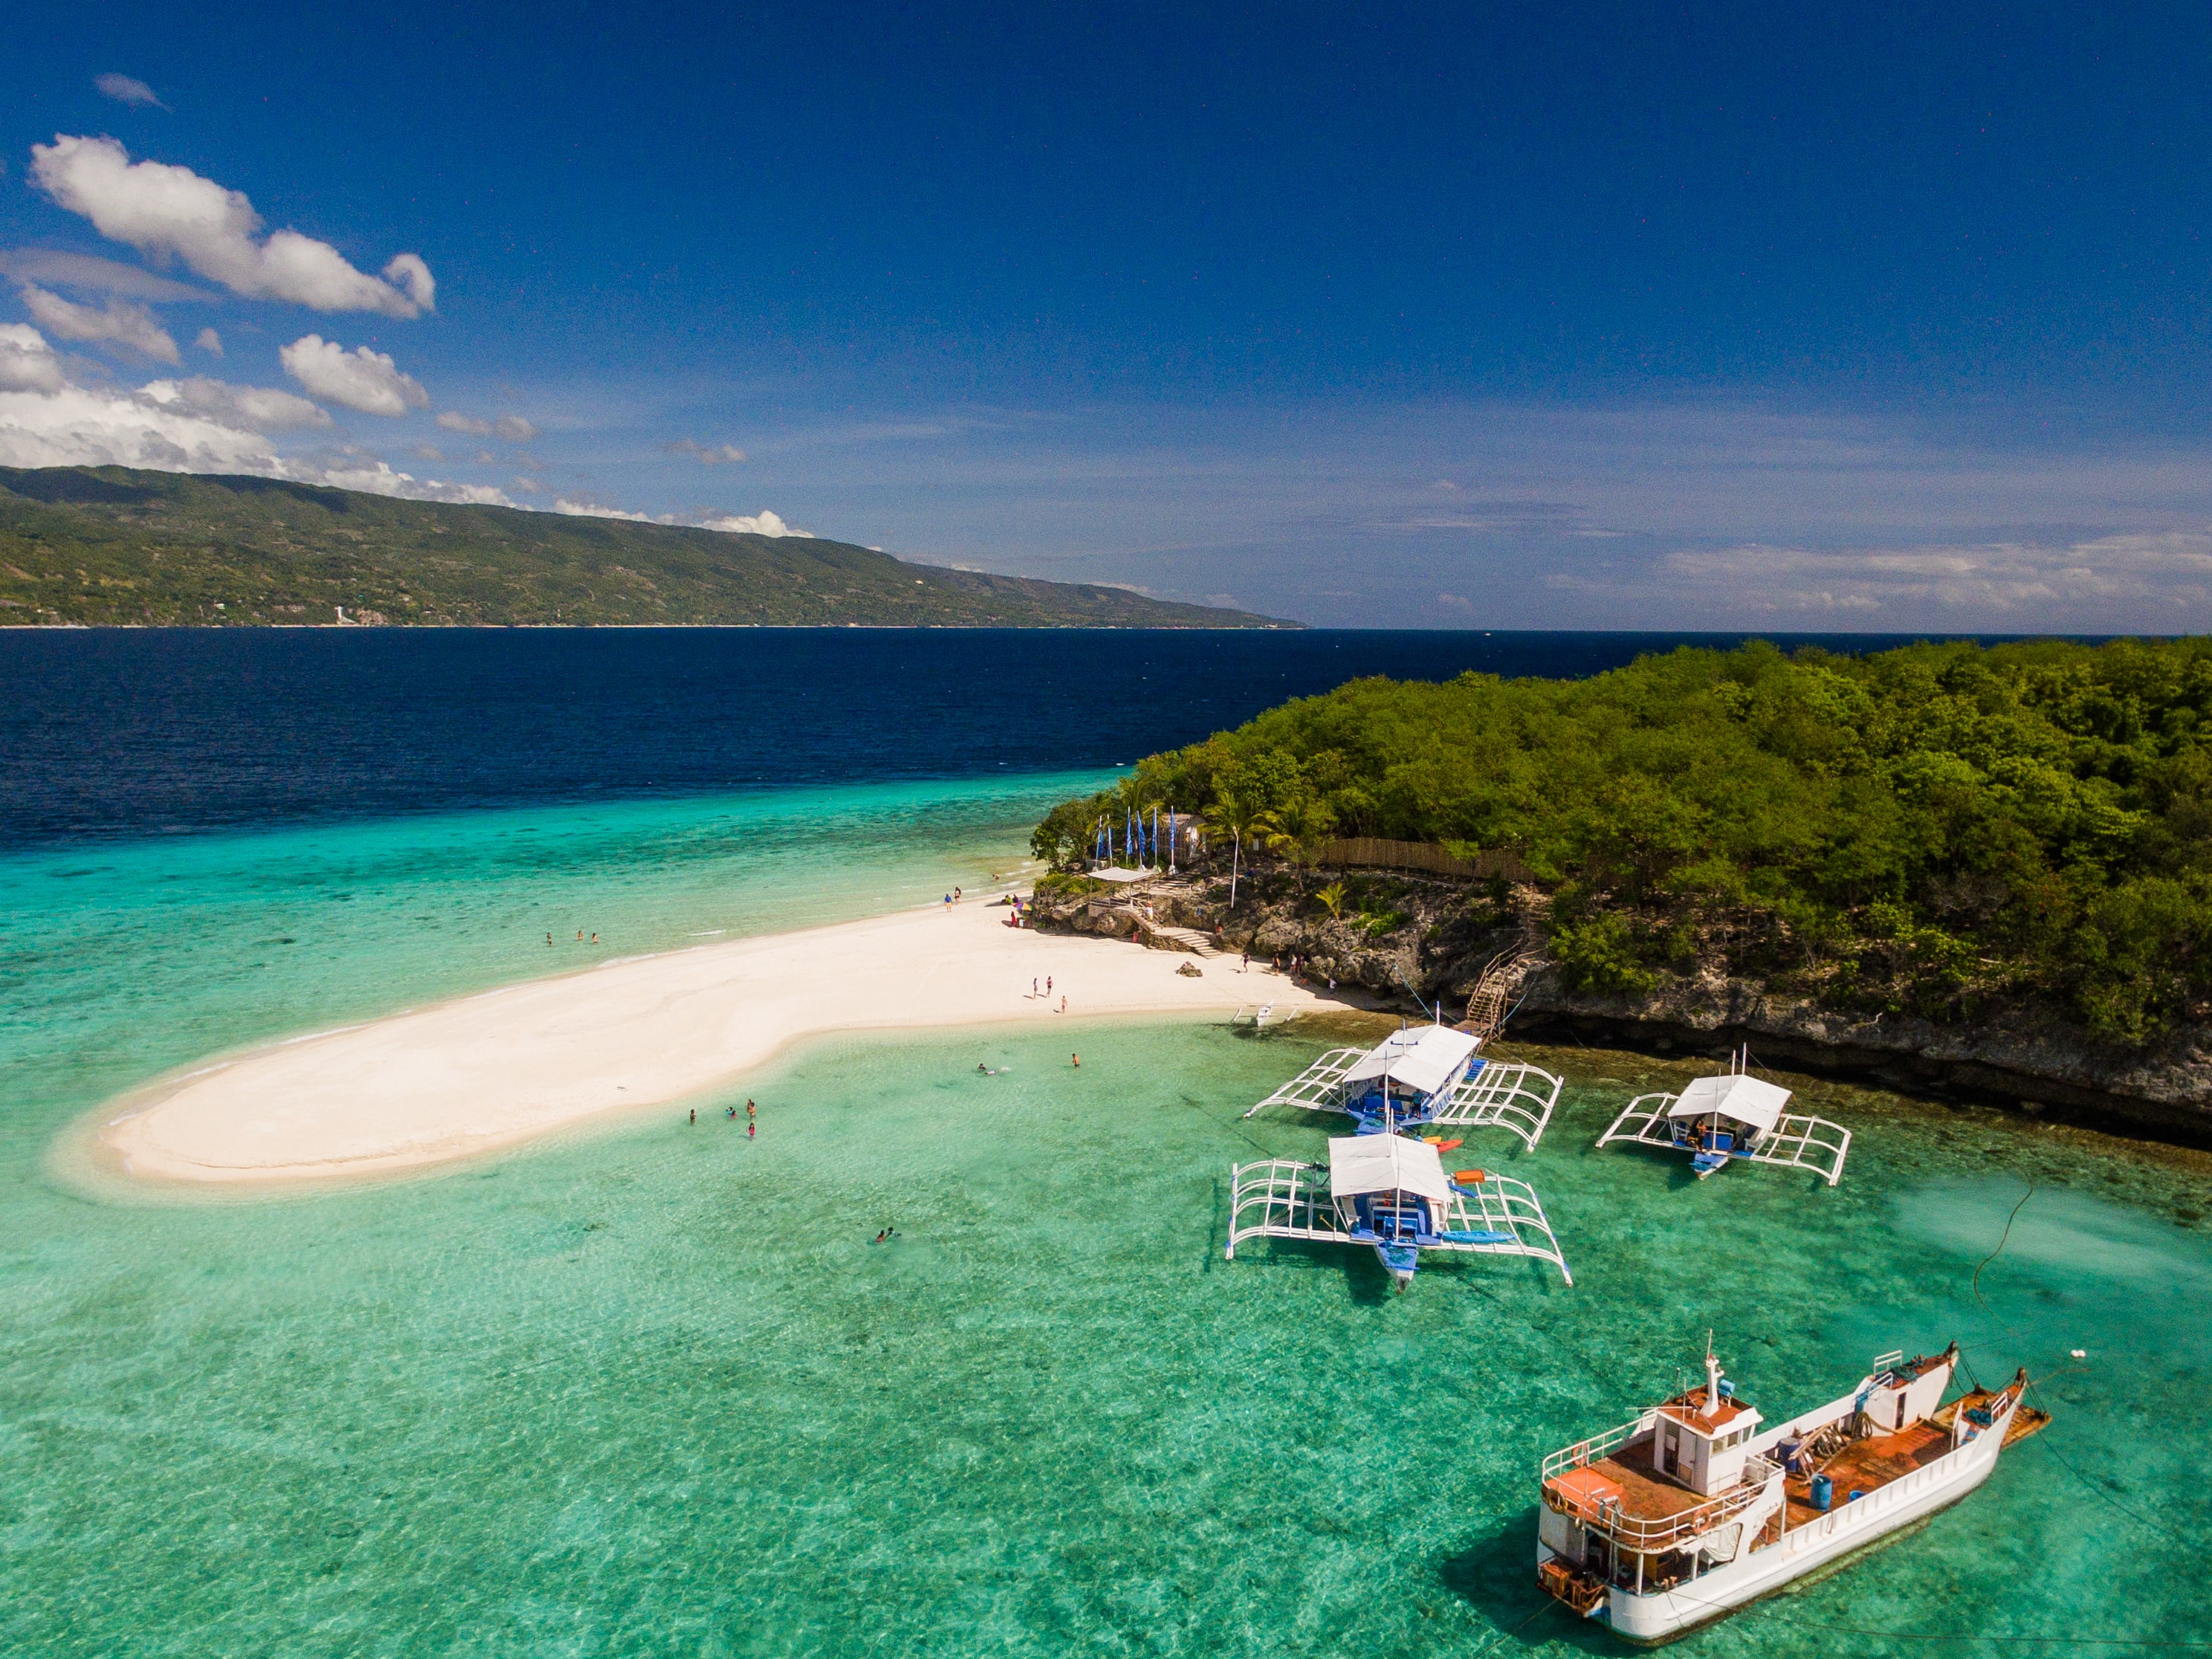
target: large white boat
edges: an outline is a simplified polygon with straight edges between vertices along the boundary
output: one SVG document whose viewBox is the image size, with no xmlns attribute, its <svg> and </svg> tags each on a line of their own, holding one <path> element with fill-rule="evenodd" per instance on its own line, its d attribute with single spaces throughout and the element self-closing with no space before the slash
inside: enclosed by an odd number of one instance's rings
<svg viewBox="0 0 2212 1659">
<path fill-rule="evenodd" d="M 1987 1478 L 2005 1446 L 2045 1425 L 2048 1414 L 2023 1407 L 2024 1370 L 2002 1390 L 1974 1389 L 1943 1405 L 1959 1363 L 1955 1342 L 1941 1356 L 1908 1359 L 1900 1352 L 1882 1355 L 1849 1394 L 1776 1425 L 1735 1394 L 1709 1352 L 1705 1388 L 1689 1389 L 1606 1433 L 1555 1452 L 1543 1462 L 1537 1556 L 1540 1583 L 1551 1595 L 1633 1644 L 1661 1644 L 1848 1556 L 1963 1498 Z"/>
</svg>

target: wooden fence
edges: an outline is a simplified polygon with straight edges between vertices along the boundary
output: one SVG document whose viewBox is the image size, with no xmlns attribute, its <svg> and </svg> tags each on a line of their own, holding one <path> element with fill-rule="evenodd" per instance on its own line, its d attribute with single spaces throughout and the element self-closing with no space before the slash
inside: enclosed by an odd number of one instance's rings
<svg viewBox="0 0 2212 1659">
<path fill-rule="evenodd" d="M 1371 838 L 1333 839 L 1322 843 L 1316 861 L 1322 866 L 1399 869 L 1468 879 L 1502 876 L 1512 882 L 1528 882 L 1534 877 L 1513 853 L 1504 849 L 1483 850 L 1472 858 L 1455 857 L 1440 845 Z"/>
</svg>

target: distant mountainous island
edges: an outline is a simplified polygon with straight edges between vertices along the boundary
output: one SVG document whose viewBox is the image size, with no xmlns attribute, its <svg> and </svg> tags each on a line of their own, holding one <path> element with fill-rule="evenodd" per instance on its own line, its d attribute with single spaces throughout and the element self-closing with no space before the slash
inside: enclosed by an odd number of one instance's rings
<svg viewBox="0 0 2212 1659">
<path fill-rule="evenodd" d="M 205 476 L 106 468 L 0 469 L 0 623 L 21 625 L 704 625 L 1201 628 L 1293 628 L 1298 624 L 1226 609 L 1156 600 L 1118 587 L 1063 583 L 921 565 L 830 539 L 736 533 L 500 507 L 429 503 L 252 477 Z"/>
</svg>

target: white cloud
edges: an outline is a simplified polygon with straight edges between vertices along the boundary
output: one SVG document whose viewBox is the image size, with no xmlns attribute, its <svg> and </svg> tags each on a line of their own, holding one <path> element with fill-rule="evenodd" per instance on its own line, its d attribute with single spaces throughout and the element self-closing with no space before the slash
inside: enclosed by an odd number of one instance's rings
<svg viewBox="0 0 2212 1659">
<path fill-rule="evenodd" d="M 435 281 L 425 261 L 417 254 L 404 252 L 396 256 L 383 268 L 382 276 L 405 293 L 410 301 L 422 311 L 434 312 Z"/>
<path fill-rule="evenodd" d="M 165 109 L 168 107 L 146 82 L 114 71 L 94 76 L 93 83 L 97 90 L 108 98 L 131 106 L 153 106 Z"/>
<path fill-rule="evenodd" d="M 506 415 L 491 421 L 473 417 L 455 410 L 441 412 L 436 420 L 437 425 L 446 430 L 477 436 L 496 436 L 507 441 L 517 443 L 527 442 L 538 436 L 539 430 L 532 422 L 520 416 Z"/>
<path fill-rule="evenodd" d="M 331 417 L 315 404 L 278 389 L 233 385 L 205 377 L 197 377 L 155 381 L 141 389 L 143 396 L 166 406 L 173 404 L 244 429 L 264 433 L 331 427 Z"/>
<path fill-rule="evenodd" d="M 285 371 L 315 395 L 362 412 L 394 417 L 404 416 L 410 408 L 427 406 L 429 396 L 419 382 L 398 371 L 392 357 L 362 346 L 349 353 L 335 343 L 312 333 L 283 348 L 278 355 Z"/>
<path fill-rule="evenodd" d="M 58 360 L 38 330 L 27 325 L 0 325 L 0 392 L 58 392 L 63 386 L 65 380 Z"/>
<path fill-rule="evenodd" d="M 0 272 L 22 282 L 34 282 L 46 286 L 112 293 L 154 302 L 208 302 L 220 298 L 212 292 L 98 256 L 34 247 L 0 251 Z"/>
<path fill-rule="evenodd" d="M 2049 615 L 2095 615 L 2118 605 L 2186 608 L 2194 615 L 2212 614 L 2212 531 L 2172 531 L 2045 544 L 2021 543 L 1832 550 L 1755 544 L 1672 554 L 1664 565 L 1675 581 L 1726 593 L 1740 609 L 1765 613 L 1889 615 L 1916 627 L 1944 612 L 1950 626 L 1966 618 L 2039 622 Z"/>
<path fill-rule="evenodd" d="M 742 462 L 748 459 L 744 451 L 732 445 L 711 446 L 701 444 L 687 436 L 663 445 L 664 451 L 672 454 L 692 459 L 708 465 Z"/>
<path fill-rule="evenodd" d="M 386 265 L 387 282 L 357 270 L 331 246 L 287 228 L 257 240 L 264 223 L 244 194 L 224 187 L 184 167 L 150 161 L 131 162 L 124 146 L 111 138 L 58 135 L 52 145 L 33 145 L 32 176 L 35 184 L 61 206 L 88 218 L 102 234 L 158 257 L 179 257 L 191 269 L 244 296 L 293 302 L 325 312 L 368 311 L 410 319 L 431 307 L 435 289 L 427 267 L 417 256 L 403 254 Z"/>
<path fill-rule="evenodd" d="M 203 328 L 193 343 L 198 349 L 219 357 L 225 354 L 221 337 L 212 326 Z"/>
<path fill-rule="evenodd" d="M 279 474 L 277 460 L 262 435 L 150 398 L 64 384 L 42 395 L 26 392 L 0 393 L 0 463 L 25 467 L 116 465 L 185 471 Z"/>
<path fill-rule="evenodd" d="M 685 517 L 672 514 L 653 514 L 611 507 L 594 502 L 562 497 L 556 500 L 552 510 L 566 514 L 672 526 L 697 527 L 727 533 L 748 533 L 775 538 L 813 538 L 812 532 L 792 527 L 775 513 L 765 510 L 756 515 L 716 515 Z"/>
<path fill-rule="evenodd" d="M 812 539 L 811 532 L 792 528 L 775 512 L 764 510 L 757 515 L 722 515 L 693 520 L 700 527 L 728 533 L 751 533 L 773 538 L 793 537 Z"/>
<path fill-rule="evenodd" d="M 175 364 L 181 360 L 174 341 L 142 303 L 111 297 L 101 310 L 78 305 L 27 282 L 21 287 L 21 296 L 26 310 L 49 334 L 73 341 L 106 343 L 119 345 L 159 361 Z"/>
</svg>

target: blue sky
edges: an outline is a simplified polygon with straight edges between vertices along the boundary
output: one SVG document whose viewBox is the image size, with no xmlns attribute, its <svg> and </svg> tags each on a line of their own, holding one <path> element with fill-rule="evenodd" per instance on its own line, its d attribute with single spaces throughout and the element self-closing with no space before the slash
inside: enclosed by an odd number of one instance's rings
<svg viewBox="0 0 2212 1659">
<path fill-rule="evenodd" d="M 922 558 L 1237 603 L 1320 623 L 1522 627 L 2198 629 L 2212 614 L 2206 65 L 2212 15 L 2192 9 L 1802 9 L 1109 7 L 620 11 L 531 5 L 378 18 L 243 5 L 223 9 L 110 7 L 15 19 L 0 80 L 0 462 L 96 459 L 291 473 L 376 488 L 816 532 Z"/>
</svg>

